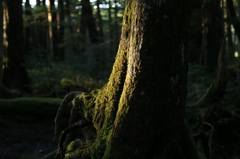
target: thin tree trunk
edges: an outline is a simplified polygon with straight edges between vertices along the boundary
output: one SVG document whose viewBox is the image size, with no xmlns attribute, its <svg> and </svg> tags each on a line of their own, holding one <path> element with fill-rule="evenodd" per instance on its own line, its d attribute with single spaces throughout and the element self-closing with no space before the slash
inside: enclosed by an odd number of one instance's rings
<svg viewBox="0 0 240 159">
<path fill-rule="evenodd" d="M 3 1 L 1 1 L 0 4 L 0 86 L 2 86 L 2 82 L 3 68 L 2 70 L 3 66 L 3 55 L 4 51 L 3 44 Z"/>
<path fill-rule="evenodd" d="M 234 1 L 230 0 L 225 1 L 227 2 L 227 8 L 230 16 L 232 20 L 230 21 L 234 27 L 236 34 L 239 40 L 240 40 L 240 21 L 237 16 L 236 13 L 233 3 L 233 2 Z"/>
<path fill-rule="evenodd" d="M 85 50 L 87 30 L 90 36 L 90 39 L 91 43 L 98 43 L 99 41 L 99 35 L 96 27 L 96 23 L 95 20 L 93 16 L 91 5 L 89 0 L 82 0 L 82 9 L 80 25 L 80 52 L 83 52 Z"/>
<path fill-rule="evenodd" d="M 203 3 L 203 25 L 204 23 L 203 29 L 202 54 L 202 58 L 206 72 L 210 72 L 214 70 L 217 66 L 217 59 L 221 44 L 221 40 L 223 36 L 223 20 L 222 12 L 220 6 L 220 0 L 204 0 Z"/>
<path fill-rule="evenodd" d="M 46 6 L 46 0 L 42 0 L 42 5 L 45 6 Z"/>
<path fill-rule="evenodd" d="M 49 30 L 49 36 L 50 52 L 50 56 L 54 58 L 57 58 L 58 53 L 58 49 L 57 46 L 58 42 L 57 25 L 57 15 L 55 7 L 55 0 L 49 0 L 48 9 L 48 14 Z"/>
<path fill-rule="evenodd" d="M 28 20 L 26 21 L 27 25 L 25 27 L 25 50 L 26 54 L 29 54 L 30 50 L 31 52 L 31 47 L 32 45 L 30 43 L 32 38 L 31 31 L 32 26 L 30 24 L 32 21 L 32 17 L 31 6 L 29 0 L 26 0 L 25 5 L 25 13 L 24 13 L 26 17 Z"/>
<path fill-rule="evenodd" d="M 103 29 L 102 18 L 100 8 L 100 0 L 98 0 L 96 1 L 97 9 L 97 16 L 98 28 L 99 32 L 98 30 L 99 34 L 99 42 L 103 42 L 103 38 L 104 40 L 103 36 L 104 38 Z"/>
<path fill-rule="evenodd" d="M 202 8 L 201 10 L 202 4 L 202 0 L 196 0 L 194 1 L 193 2 L 193 9 L 191 17 L 190 33 L 189 38 L 189 57 L 188 59 L 189 63 L 193 63 L 198 64 L 200 60 L 201 51 L 202 41 L 202 27 L 201 29 L 202 23 Z"/>
<path fill-rule="evenodd" d="M 64 20 L 65 15 L 64 8 L 64 4 L 63 0 L 58 0 L 58 45 L 61 45 L 59 46 L 58 47 L 58 54 L 57 56 L 62 60 L 64 60 L 65 54 L 65 50 L 62 45 L 63 45 L 64 41 L 64 22 L 65 18 Z"/>
<path fill-rule="evenodd" d="M 74 39 L 74 36 L 76 33 L 74 30 L 72 22 L 71 11 L 71 0 L 66 0 L 66 5 L 65 5 L 66 7 L 65 14 L 67 18 L 67 26 L 69 33 L 68 37 L 70 38 L 68 39 L 75 41 L 73 42 L 68 46 L 71 51 L 69 52 L 73 52 L 75 55 L 77 52 L 77 48 L 79 48 L 75 45 L 77 44 L 75 37 Z"/>
<path fill-rule="evenodd" d="M 17 88 L 23 90 L 28 90 L 29 86 L 29 78 L 24 66 L 24 41 L 23 28 L 22 7 L 22 2 L 18 0 L 6 0 L 7 12 L 9 18 L 7 22 L 7 26 L 6 31 L 8 44 L 7 47 L 7 58 L 8 60 L 4 62 L 3 79 L 3 84 L 8 87 L 11 88 Z"/>
<path fill-rule="evenodd" d="M 36 0 L 36 5 L 39 6 L 40 6 L 40 0 Z"/>
<path fill-rule="evenodd" d="M 119 31 L 119 21 L 118 23 L 119 20 L 117 15 L 118 13 L 119 8 L 118 8 L 117 4 L 117 0 L 114 0 L 115 7 L 114 8 L 114 18 L 113 29 L 114 27 L 113 34 L 114 36 L 113 41 L 114 47 L 117 49 L 118 44 L 119 40 L 119 34 L 120 36 Z"/>
<path fill-rule="evenodd" d="M 93 43 L 98 43 L 99 41 L 99 34 L 97 30 L 95 18 L 93 16 L 93 12 L 90 2 L 90 0 L 83 0 L 85 14 L 86 16 L 86 24 L 88 31 L 88 32 L 90 36 L 90 41 Z"/>
<path fill-rule="evenodd" d="M 112 21 L 112 12 L 111 14 L 112 5 L 111 0 L 108 0 L 108 7 L 109 5 L 108 10 L 108 17 L 109 23 L 108 21 L 109 25 L 109 37 L 112 42 L 113 38 L 113 34 Z"/>
<path fill-rule="evenodd" d="M 80 41 L 79 45 L 79 49 L 81 55 L 85 50 L 86 48 L 86 22 L 85 17 L 86 19 L 86 14 L 84 10 L 85 10 L 84 3 L 84 1 L 82 1 L 81 17 L 79 22 L 80 24 L 79 23 L 80 28 L 80 32 L 79 43 Z"/>
</svg>

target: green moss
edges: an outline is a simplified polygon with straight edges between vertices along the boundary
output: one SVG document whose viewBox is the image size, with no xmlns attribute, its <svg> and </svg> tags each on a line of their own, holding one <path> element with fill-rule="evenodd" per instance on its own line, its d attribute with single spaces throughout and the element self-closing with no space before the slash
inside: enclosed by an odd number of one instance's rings
<svg viewBox="0 0 240 159">
<path fill-rule="evenodd" d="M 72 141 L 67 147 L 66 154 L 67 157 L 69 155 L 67 154 L 74 152 L 77 148 L 81 148 L 85 146 L 82 146 L 86 143 L 85 142 L 81 140 L 76 140 Z"/>
<path fill-rule="evenodd" d="M 24 115 L 49 116 L 53 116 L 55 115 L 62 100 L 63 99 L 55 98 L 16 98 L 14 99 L 0 99 L 0 114 L 9 115 Z M 64 113 L 65 115 L 69 114 L 71 105 L 69 105 Z"/>
</svg>

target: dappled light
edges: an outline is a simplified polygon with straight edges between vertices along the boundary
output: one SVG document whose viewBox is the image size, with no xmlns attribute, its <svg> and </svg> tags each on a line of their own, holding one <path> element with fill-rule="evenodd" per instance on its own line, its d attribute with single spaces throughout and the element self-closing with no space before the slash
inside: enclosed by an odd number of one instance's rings
<svg viewBox="0 0 240 159">
<path fill-rule="evenodd" d="M 103 159 L 111 158 L 116 159 L 130 159 L 141 158 L 154 159 L 158 158 L 171 159 L 240 159 L 240 47 L 240 4 L 240 0 L 174 0 L 170 1 L 162 0 L 50 0 L 2 0 L 0 4 L 0 128 L 0 159 L 76 159 L 80 158 Z"/>
</svg>

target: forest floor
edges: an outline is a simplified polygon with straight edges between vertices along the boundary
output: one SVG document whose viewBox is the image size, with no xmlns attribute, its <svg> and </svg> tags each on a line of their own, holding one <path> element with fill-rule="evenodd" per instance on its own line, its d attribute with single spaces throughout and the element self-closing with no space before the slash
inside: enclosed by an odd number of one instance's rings
<svg viewBox="0 0 240 159">
<path fill-rule="evenodd" d="M 47 118 L 41 117 L 41 118 L 34 116 L 0 116 L 0 123 L 1 127 L 0 140 L 0 159 L 39 159 L 49 153 L 53 151 L 57 148 L 57 145 L 51 142 L 53 137 L 54 131 L 54 114 L 52 118 Z"/>
<path fill-rule="evenodd" d="M 240 70 L 236 71 L 238 76 L 230 78 L 227 85 L 226 84 L 225 96 L 216 103 L 206 107 L 192 107 L 205 92 L 213 82 L 215 75 L 214 73 L 201 76 L 203 70 L 198 66 L 190 65 L 188 75 L 188 91 L 186 113 L 186 117 L 190 126 L 193 131 L 195 140 L 201 157 L 201 159 L 213 158 L 226 159 L 240 159 L 240 153 L 239 149 L 240 145 L 240 75 Z M 29 105 L 23 104 L 19 106 L 23 109 L 14 110 L 19 112 L 23 112 L 26 110 L 21 107 L 23 106 L 29 109 L 35 106 L 39 115 L 31 116 L 32 112 L 24 113 L 27 115 L 13 115 L 14 113 L 9 112 L 10 115 L 4 115 L 0 114 L 0 159 L 39 159 L 57 149 L 57 144 L 52 143 L 54 132 L 54 120 L 58 105 L 55 108 L 56 103 L 61 103 L 58 101 L 53 102 L 53 105 L 46 105 L 47 102 L 41 102 L 37 99 L 31 101 Z M 61 96 L 57 96 L 54 94 L 61 94 L 56 92 L 65 92 L 63 93 L 79 90 L 92 90 L 96 88 L 101 88 L 104 82 L 102 81 L 93 80 L 92 78 L 79 76 L 75 79 L 69 75 L 62 83 L 53 82 L 56 86 L 51 87 L 52 92 L 50 97 L 55 98 L 62 98 Z M 47 86 L 52 83 L 44 83 L 44 79 L 42 84 L 37 83 L 33 88 L 36 97 L 49 97 L 44 95 L 49 92 L 48 87 Z M 66 128 L 68 121 L 67 115 L 63 120 L 64 122 L 61 128 L 62 129 Z M 39 102 L 39 105 L 34 105 L 34 102 Z M 44 109 L 42 109 L 42 105 L 45 105 Z M 17 105 L 15 100 L 14 106 Z M 36 78 L 40 78 L 38 75 Z M 42 111 L 39 111 L 40 107 Z M 209 148 L 209 142 L 211 145 Z"/>
</svg>

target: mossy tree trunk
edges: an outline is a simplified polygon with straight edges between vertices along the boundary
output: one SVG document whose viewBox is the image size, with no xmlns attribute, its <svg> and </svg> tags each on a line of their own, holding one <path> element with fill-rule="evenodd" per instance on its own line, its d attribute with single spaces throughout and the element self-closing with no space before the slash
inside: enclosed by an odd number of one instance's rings
<svg viewBox="0 0 240 159">
<path fill-rule="evenodd" d="M 93 98 L 89 99 L 83 94 L 73 102 L 79 107 L 84 117 L 93 123 L 97 133 L 94 142 L 83 149 L 80 148 L 68 153 L 66 158 L 112 158 L 116 159 L 131 158 L 161 158 L 170 159 L 177 158 L 198 159 L 197 154 L 188 130 L 183 120 L 186 97 L 187 69 L 187 45 L 188 28 L 191 4 L 191 0 L 171 0 L 167 1 L 163 0 L 154 1 L 146 0 L 130 0 L 126 2 L 126 7 L 123 19 L 122 33 L 119 48 L 109 81 L 103 89 L 94 94 Z"/>
</svg>

